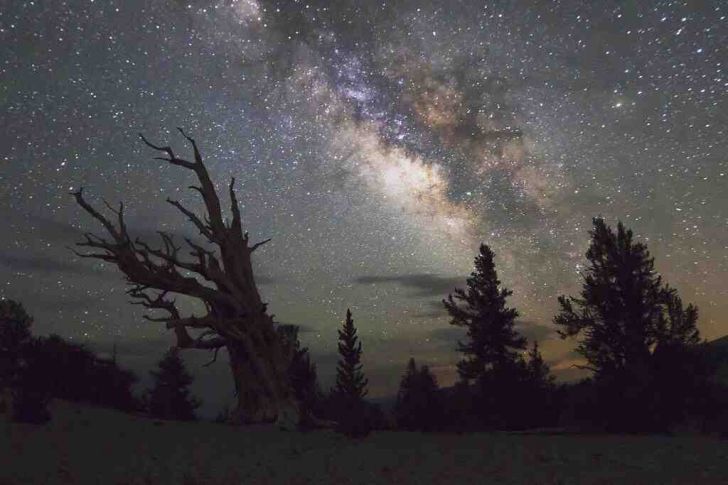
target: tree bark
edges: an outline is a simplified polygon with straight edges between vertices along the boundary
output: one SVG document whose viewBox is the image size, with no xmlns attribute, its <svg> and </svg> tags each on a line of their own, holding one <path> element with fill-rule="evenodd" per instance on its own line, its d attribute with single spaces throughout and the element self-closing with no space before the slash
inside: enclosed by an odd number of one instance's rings
<svg viewBox="0 0 728 485">
<path fill-rule="evenodd" d="M 232 376 L 234 381 L 237 395 L 237 406 L 231 416 L 231 423 L 236 424 L 275 422 L 282 429 L 294 429 L 300 422 L 300 410 L 293 391 L 287 371 L 289 362 L 281 348 L 280 336 L 274 335 L 264 335 L 269 332 L 262 332 L 255 338 L 248 338 L 255 341 L 255 345 L 247 345 L 240 340 L 230 342 L 226 347 L 228 351 Z"/>
</svg>

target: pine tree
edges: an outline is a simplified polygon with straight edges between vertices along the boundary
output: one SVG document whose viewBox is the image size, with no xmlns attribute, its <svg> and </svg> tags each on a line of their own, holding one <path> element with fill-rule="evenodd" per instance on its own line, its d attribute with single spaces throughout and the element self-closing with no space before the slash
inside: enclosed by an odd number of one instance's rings
<svg viewBox="0 0 728 485">
<path fill-rule="evenodd" d="M 347 308 L 346 319 L 342 329 L 338 331 L 339 338 L 338 349 L 341 358 L 338 363 L 335 389 L 334 393 L 344 400 L 356 402 L 361 401 L 367 393 L 367 387 L 368 381 L 363 374 L 361 360 L 362 348 L 356 334 L 357 332 L 353 322 L 351 311 Z"/>
<path fill-rule="evenodd" d="M 0 303 L 0 389 L 7 387 L 13 387 L 17 381 L 24 349 L 31 341 L 31 334 L 30 330 L 33 320 L 26 312 L 22 304 L 13 300 L 3 299 Z"/>
<path fill-rule="evenodd" d="M 591 368 L 599 375 L 620 373 L 628 369 L 636 369 L 648 360 L 651 348 L 658 342 L 658 328 L 661 324 L 666 293 L 660 276 L 654 271 L 654 261 L 644 244 L 634 242 L 632 232 L 619 223 L 616 234 L 602 219 L 594 218 L 591 244 L 586 254 L 588 264 L 583 274 L 584 280 L 580 298 L 559 296 L 560 312 L 554 319 L 555 324 L 561 328 L 559 332 L 563 338 L 581 336 L 577 350 L 588 361 Z"/>
<path fill-rule="evenodd" d="M 200 402 L 190 395 L 189 386 L 193 380 L 191 376 L 187 371 L 176 347 L 169 350 L 158 364 L 159 371 L 151 371 L 154 381 L 152 389 L 148 392 L 147 399 L 148 409 L 151 416 L 162 419 L 188 421 L 196 419 L 194 410 L 200 406 Z"/>
<path fill-rule="evenodd" d="M 416 430 L 429 431 L 438 428 L 442 423 L 442 408 L 436 379 L 427 366 L 423 366 L 418 370 L 414 359 L 411 358 L 401 382 L 395 406 L 395 416 L 398 427 L 408 430 Z"/>
<path fill-rule="evenodd" d="M 361 358 L 362 351 L 361 344 L 358 340 L 352 318 L 351 311 L 347 309 L 346 319 L 342 328 L 338 332 L 339 338 L 338 349 L 340 357 L 337 367 L 336 383 L 332 392 L 330 402 L 333 407 L 332 413 L 338 422 L 337 430 L 348 436 L 357 438 L 366 436 L 371 431 L 371 413 L 368 405 L 363 399 L 367 392 L 366 388 L 368 381 L 364 376 L 362 369 Z"/>
<path fill-rule="evenodd" d="M 549 366 L 544 361 L 539 348 L 538 342 L 534 341 L 528 353 L 526 363 L 526 379 L 527 393 L 525 399 L 527 406 L 522 417 L 528 427 L 555 425 L 559 413 L 555 408 L 555 391 L 554 378 L 551 374 Z"/>
<path fill-rule="evenodd" d="M 475 270 L 467 280 L 467 290 L 458 288 L 443 302 L 451 318 L 451 325 L 467 328 L 468 341 L 464 343 L 459 342 L 458 349 L 465 356 L 458 364 L 458 371 L 462 379 L 467 380 L 481 378 L 489 371 L 499 366 L 508 368 L 518 359 L 520 351 L 525 349 L 526 339 L 518 334 L 514 327 L 515 320 L 518 315 L 517 310 L 506 307 L 506 299 L 513 293 L 505 288 L 501 288 L 494 265 L 494 254 L 487 245 L 481 244 L 479 254 L 475 259 Z"/>
<path fill-rule="evenodd" d="M 676 411 L 676 402 L 697 391 L 689 379 L 677 379 L 679 368 L 700 368 L 694 349 L 700 340 L 697 328 L 697 309 L 691 305 L 685 308 L 674 290 L 664 284 L 654 268 L 654 260 L 643 243 L 635 242 L 632 231 L 618 223 L 616 234 L 602 219 L 596 218 L 593 222 L 582 291 L 579 298 L 563 296 L 559 298 L 560 312 L 554 319 L 562 338 L 575 337 L 579 338 L 577 350 L 586 360 L 595 377 L 599 417 L 610 429 L 636 431 L 663 429 L 681 416 Z"/>
<path fill-rule="evenodd" d="M 323 397 L 319 384 L 316 366 L 312 361 L 307 347 L 302 347 L 299 338 L 299 326 L 290 325 L 279 325 L 278 329 L 290 347 L 288 350 L 290 354 L 289 374 L 296 397 L 302 408 L 302 424 L 309 424 L 305 422 L 321 412 Z"/>
<path fill-rule="evenodd" d="M 528 377 L 535 387 L 540 388 L 546 388 L 553 385 L 554 379 L 550 372 L 550 368 L 544 361 L 539 348 L 538 342 L 534 341 L 532 346 L 528 353 L 527 362 L 527 371 Z"/>
</svg>

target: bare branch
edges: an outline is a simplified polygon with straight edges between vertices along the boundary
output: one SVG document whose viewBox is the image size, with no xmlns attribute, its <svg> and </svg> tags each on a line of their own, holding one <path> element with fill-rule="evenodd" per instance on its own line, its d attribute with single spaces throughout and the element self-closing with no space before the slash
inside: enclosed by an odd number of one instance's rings
<svg viewBox="0 0 728 485">
<path fill-rule="evenodd" d="M 195 140 L 187 135 L 185 133 L 182 129 L 183 128 L 178 127 L 179 132 L 192 144 L 196 163 L 198 165 L 202 165 L 202 159 Z"/>
<path fill-rule="evenodd" d="M 257 243 L 253 245 L 250 249 L 250 253 L 254 251 L 263 245 L 271 241 L 272 239 L 273 238 L 269 238 L 265 240 Z"/>
<path fill-rule="evenodd" d="M 117 242 L 121 242 L 122 236 L 108 219 L 87 203 L 83 196 L 83 186 L 78 191 L 70 193 L 75 197 L 78 204 L 88 213 L 102 224 L 110 235 L 112 235 Z"/>
<path fill-rule="evenodd" d="M 201 234 L 208 238 L 211 242 L 215 242 L 214 235 L 210 227 L 203 222 L 198 216 L 188 209 L 183 206 L 180 202 L 168 198 L 167 202 L 174 206 L 181 212 L 188 217 L 189 220 L 197 227 Z"/>
<path fill-rule="evenodd" d="M 172 164 L 184 167 L 191 170 L 195 170 L 195 164 L 191 162 L 176 157 L 173 151 L 170 146 L 160 146 L 153 144 L 146 139 L 140 132 L 139 136 L 146 145 L 156 150 L 166 152 L 170 158 L 156 157 L 155 159 L 167 161 Z"/>
</svg>

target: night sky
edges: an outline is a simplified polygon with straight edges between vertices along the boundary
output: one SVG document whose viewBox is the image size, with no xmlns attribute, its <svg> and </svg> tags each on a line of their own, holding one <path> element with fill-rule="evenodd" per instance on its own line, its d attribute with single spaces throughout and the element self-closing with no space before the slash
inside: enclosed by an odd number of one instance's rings
<svg viewBox="0 0 728 485">
<path fill-rule="evenodd" d="M 373 396 L 392 394 L 410 355 L 432 367 L 443 385 L 453 382 L 458 332 L 449 327 L 439 299 L 465 280 L 481 240 L 493 247 L 501 281 L 515 292 L 510 302 L 521 311 L 521 331 L 540 341 L 546 358 L 562 378 L 574 377 L 572 343 L 560 341 L 550 326 L 558 294 L 577 292 L 592 216 L 604 216 L 611 225 L 622 219 L 649 247 L 664 278 L 700 309 L 701 335 L 711 339 L 728 333 L 728 6 L 722 1 L 519 2 L 168 0 L 5 1 L 0 8 L 0 216 L 0 297 L 20 299 L 35 318 L 36 334 L 57 333 L 106 353 L 116 341 L 120 362 L 144 374 L 175 339 L 158 325 L 143 321 L 141 309 L 128 304 L 122 277 L 114 267 L 76 257 L 67 249 L 87 230 L 101 230 L 67 194 L 83 185 L 90 201 L 126 202 L 131 231 L 150 240 L 160 228 L 182 236 L 194 234 L 184 218 L 164 201 L 168 195 L 198 208 L 189 172 L 152 159 L 156 154 L 138 140 L 137 133 L 187 154 L 178 126 L 197 139 L 212 176 L 223 188 L 235 175 L 245 223 L 253 240 L 273 238 L 254 258 L 262 291 L 278 321 L 302 325 L 302 341 L 311 348 L 325 383 L 335 371 L 336 329 L 350 306 L 363 343 L 365 367 Z M 211 411 L 229 396 L 233 388 L 226 365 L 196 370 L 211 356 L 190 350 L 199 393 Z"/>
</svg>

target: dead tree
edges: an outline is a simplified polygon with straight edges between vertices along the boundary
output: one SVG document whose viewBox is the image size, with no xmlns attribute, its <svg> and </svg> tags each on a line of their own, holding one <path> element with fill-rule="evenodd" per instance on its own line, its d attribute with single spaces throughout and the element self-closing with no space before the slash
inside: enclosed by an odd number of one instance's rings
<svg viewBox="0 0 728 485">
<path fill-rule="evenodd" d="M 199 184 L 190 187 L 201 195 L 206 214 L 203 218 L 174 199 L 166 200 L 185 215 L 207 242 L 203 244 L 185 238 L 189 253 L 184 255 L 181 247 L 169 233 L 159 232 L 161 245 L 154 247 L 138 238 L 131 239 L 125 223 L 123 203 L 116 209 L 105 203 L 114 216 L 110 218 L 96 209 L 84 199 L 82 188 L 73 194 L 78 204 L 105 228 L 107 239 L 87 232 L 84 242 L 76 244 L 93 252 L 82 253 L 74 251 L 79 257 L 99 259 L 116 265 L 131 286 L 128 292 L 135 302 L 153 311 L 167 312 L 165 316 L 154 314 L 144 316 L 150 321 L 163 323 L 176 334 L 176 346 L 183 349 L 205 349 L 217 352 L 223 348 L 227 350 L 238 399 L 236 410 L 230 416 L 235 423 L 277 422 L 282 427 L 293 427 L 299 422 L 300 414 L 287 371 L 290 358 L 290 347 L 275 327 L 256 286 L 251 261 L 251 254 L 271 239 L 250 245 L 248 233 L 243 231 L 240 212 L 232 179 L 229 186 L 232 219 L 228 221 L 223 218 L 220 200 L 194 140 L 178 129 L 191 145 L 194 153 L 194 162 L 179 158 L 169 146 L 157 146 L 139 134 L 144 144 L 164 155 L 154 158 L 194 172 Z M 206 315 L 181 315 L 173 298 L 178 294 L 204 302 Z"/>
</svg>

